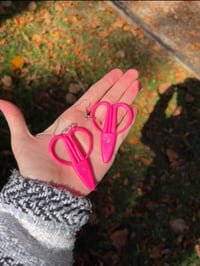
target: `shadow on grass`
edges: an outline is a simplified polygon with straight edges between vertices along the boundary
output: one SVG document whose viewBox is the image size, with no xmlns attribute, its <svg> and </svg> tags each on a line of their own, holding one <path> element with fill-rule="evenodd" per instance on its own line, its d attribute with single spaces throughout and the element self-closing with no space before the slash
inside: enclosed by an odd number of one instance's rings
<svg viewBox="0 0 200 266">
<path fill-rule="evenodd" d="M 130 163 L 130 154 L 125 151 L 119 154 L 115 164 L 119 171 L 113 180 L 111 174 L 105 178 L 97 194 L 90 196 L 94 202 L 94 214 L 91 223 L 80 233 L 76 248 L 77 265 L 134 265 L 138 266 L 147 265 L 192 265 L 199 261 L 194 248 L 200 236 L 199 224 L 200 220 L 200 173 L 200 126 L 199 122 L 200 116 L 200 81 L 190 77 L 182 83 L 171 86 L 160 97 L 142 131 L 142 142 L 149 147 L 155 155 L 150 166 L 142 168 L 136 160 Z M 169 106 L 176 105 L 171 103 L 173 97 L 176 101 L 179 111 L 167 112 Z"/>
<path fill-rule="evenodd" d="M 142 133 L 143 137 L 142 141 L 154 151 L 155 157 L 150 167 L 148 168 L 143 187 L 144 195 L 141 199 L 138 206 L 144 206 L 145 201 L 151 200 L 153 202 L 152 207 L 144 213 L 147 217 L 146 221 L 151 221 L 145 230 L 148 242 L 160 249 L 160 253 L 156 259 L 163 262 L 168 262 L 172 265 L 183 265 L 185 259 L 191 255 L 189 251 L 194 250 L 194 246 L 197 242 L 200 235 L 199 223 L 200 219 L 199 209 L 200 203 L 200 140 L 199 136 L 200 132 L 200 126 L 199 122 L 200 114 L 200 81 L 194 78 L 188 78 L 183 83 L 172 86 L 161 96 L 143 129 Z M 168 117 L 166 111 L 169 103 L 174 95 L 181 112 L 173 114 Z M 148 232 L 152 232 L 149 237 Z"/>
<path fill-rule="evenodd" d="M 25 10 L 27 10 L 28 7 L 31 1 L 4 1 L 0 1 L 0 25 L 2 24 L 4 20 L 5 20 L 21 13 Z M 10 5 L 8 2 L 11 2 Z M 35 2 L 37 2 L 36 0 Z M 7 2 L 7 4 L 5 3 Z"/>
</svg>

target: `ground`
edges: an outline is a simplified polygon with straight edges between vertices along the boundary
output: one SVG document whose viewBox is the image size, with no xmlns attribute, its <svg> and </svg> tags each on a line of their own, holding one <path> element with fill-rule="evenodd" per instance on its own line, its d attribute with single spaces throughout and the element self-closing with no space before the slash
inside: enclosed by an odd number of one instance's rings
<svg viewBox="0 0 200 266">
<path fill-rule="evenodd" d="M 54 119 L 77 99 L 96 81 L 113 68 L 119 67 L 124 71 L 130 68 L 136 68 L 140 73 L 140 81 L 143 88 L 134 104 L 139 107 L 139 114 L 136 123 L 119 152 L 113 166 L 100 185 L 90 196 L 93 203 L 93 212 L 88 223 L 78 235 L 75 251 L 75 265 L 127 265 L 159 265 L 199 265 L 200 250 L 199 243 L 200 234 L 199 225 L 200 218 L 199 203 L 199 134 L 200 128 L 198 123 L 200 114 L 199 87 L 200 83 L 196 76 L 187 70 L 173 59 L 169 55 L 161 46 L 146 36 L 140 27 L 131 25 L 118 12 L 105 2 L 90 2 L 54 1 L 21 3 L 17 6 L 1 6 L 0 49 L 0 97 L 12 101 L 20 107 L 32 132 L 36 133 L 46 128 Z M 1 114 L 0 125 L 0 151 L 1 187 L 6 182 L 10 169 L 17 167 L 11 151 L 9 129 Z"/>
</svg>

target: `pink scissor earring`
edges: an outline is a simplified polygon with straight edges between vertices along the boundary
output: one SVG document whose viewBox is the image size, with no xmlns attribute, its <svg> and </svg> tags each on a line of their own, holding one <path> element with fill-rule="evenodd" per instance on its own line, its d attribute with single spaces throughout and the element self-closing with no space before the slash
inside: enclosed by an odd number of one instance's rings
<svg viewBox="0 0 200 266">
<path fill-rule="evenodd" d="M 109 163 L 112 157 L 116 141 L 117 135 L 121 133 L 127 129 L 131 123 L 133 119 L 133 110 L 125 103 L 120 102 L 115 104 L 111 104 L 108 102 L 104 101 L 96 103 L 91 110 L 90 115 L 93 119 L 92 120 L 93 126 L 94 124 L 95 128 L 101 132 L 101 147 L 102 159 L 104 163 Z M 125 108 L 129 115 L 129 119 L 127 123 L 124 128 L 117 132 L 117 111 L 119 107 Z M 107 109 L 104 125 L 102 129 L 98 126 L 94 119 L 96 110 L 99 106 L 105 106 Z"/>
<path fill-rule="evenodd" d="M 65 166 L 72 166 L 75 171 L 79 177 L 80 179 L 89 190 L 93 190 L 95 189 L 95 185 L 93 173 L 88 158 L 91 152 L 92 148 L 92 138 L 90 134 L 85 128 L 79 127 L 73 124 L 67 129 L 66 129 L 58 135 L 55 135 L 51 140 L 49 144 L 49 152 L 53 159 L 57 162 Z M 71 160 L 71 162 L 66 161 L 61 158 L 59 158 L 55 151 L 55 147 L 56 143 L 58 140 L 62 140 L 65 146 Z M 88 149 L 88 153 L 84 154 L 83 149 L 79 142 L 76 140 L 75 133 L 79 131 L 80 132 L 81 132 L 87 136 L 89 145 Z"/>
</svg>

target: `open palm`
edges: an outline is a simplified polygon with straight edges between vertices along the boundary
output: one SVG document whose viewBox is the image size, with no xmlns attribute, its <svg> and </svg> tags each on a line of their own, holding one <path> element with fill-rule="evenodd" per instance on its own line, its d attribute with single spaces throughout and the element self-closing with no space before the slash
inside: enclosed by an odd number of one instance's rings
<svg viewBox="0 0 200 266">
<path fill-rule="evenodd" d="M 101 180 L 112 164 L 117 151 L 121 144 L 128 134 L 128 130 L 118 135 L 113 158 L 108 164 L 104 164 L 101 157 L 100 138 L 100 134 L 93 126 L 90 120 L 84 120 L 83 115 L 89 102 L 90 104 L 88 111 L 97 102 L 101 100 L 107 101 L 113 104 L 117 102 L 124 102 L 131 106 L 140 89 L 140 83 L 136 80 L 138 77 L 138 71 L 131 69 L 124 74 L 118 69 L 114 69 L 91 87 L 77 102 L 58 117 L 54 123 L 42 133 L 33 136 L 29 131 L 21 111 L 14 104 L 0 99 L 0 108 L 5 116 L 9 126 L 11 134 L 11 139 L 12 149 L 16 159 L 21 175 L 29 178 L 52 183 L 63 186 L 77 194 L 86 195 L 90 192 L 80 180 L 72 167 L 67 167 L 60 164 L 53 160 L 50 155 L 48 149 L 49 143 L 55 133 L 59 134 L 67 127 L 73 123 L 77 124 L 77 126 L 86 128 L 91 133 L 93 141 L 93 148 L 89 158 L 92 166 L 96 184 Z M 62 159 L 69 160 L 65 146 L 58 142 L 59 155 Z M 127 121 L 129 115 L 119 111 L 119 116 L 118 127 L 122 127 Z M 78 137 L 84 150 L 87 151 L 88 145 L 88 140 L 82 133 Z M 100 124 L 103 120 L 105 110 L 101 109 L 95 113 L 95 118 Z M 134 115 L 133 124 L 137 115 L 137 109 L 133 108 Z"/>
</svg>

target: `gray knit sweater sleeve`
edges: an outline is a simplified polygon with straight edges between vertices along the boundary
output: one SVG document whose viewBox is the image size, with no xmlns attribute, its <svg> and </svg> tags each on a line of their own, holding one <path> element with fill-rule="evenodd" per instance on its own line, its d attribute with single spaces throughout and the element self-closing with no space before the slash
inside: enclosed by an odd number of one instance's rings
<svg viewBox="0 0 200 266">
<path fill-rule="evenodd" d="M 57 189 L 48 184 L 42 184 L 33 180 L 26 179 L 20 176 L 18 171 L 14 170 L 8 182 L 2 190 L 0 194 L 0 265 L 25 266 L 39 266 L 47 265 L 52 266 L 73 265 L 73 255 L 72 253 L 76 237 L 76 233 L 88 220 L 89 213 L 91 212 L 91 205 L 90 201 L 83 197 L 79 197 L 72 194 L 67 191 Z"/>
</svg>

